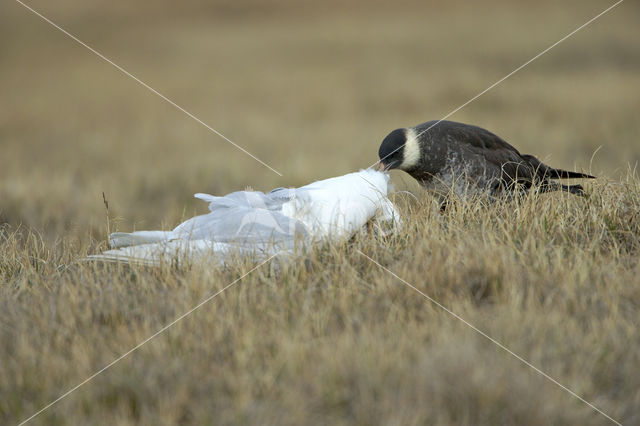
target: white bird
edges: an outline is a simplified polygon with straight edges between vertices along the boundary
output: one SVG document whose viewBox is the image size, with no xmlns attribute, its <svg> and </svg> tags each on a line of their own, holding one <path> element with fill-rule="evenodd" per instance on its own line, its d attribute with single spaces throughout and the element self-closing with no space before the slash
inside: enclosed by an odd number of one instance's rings
<svg viewBox="0 0 640 426">
<path fill-rule="evenodd" d="M 112 249 L 87 258 L 97 260 L 122 261 L 154 265 L 166 261 L 211 257 L 224 261 L 225 254 L 236 253 L 262 258 L 278 253 L 292 253 L 297 241 L 307 244 L 329 239 L 334 240 L 351 237 L 373 218 L 396 225 L 400 223 L 397 211 L 387 196 L 389 176 L 384 172 L 368 169 L 315 182 L 299 188 L 279 188 L 267 193 L 255 191 L 239 191 L 220 197 L 199 193 L 194 196 L 209 203 L 210 213 L 192 218 L 184 222 L 171 231 L 142 231 L 130 233 L 114 233 L 109 236 Z"/>
</svg>

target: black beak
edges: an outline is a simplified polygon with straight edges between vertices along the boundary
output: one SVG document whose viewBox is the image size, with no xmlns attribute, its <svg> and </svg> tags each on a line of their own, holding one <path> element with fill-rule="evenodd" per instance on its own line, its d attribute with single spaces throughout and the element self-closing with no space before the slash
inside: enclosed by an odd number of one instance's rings
<svg viewBox="0 0 640 426">
<path fill-rule="evenodd" d="M 386 172 L 390 170 L 398 168 L 400 164 L 400 161 L 394 159 L 389 162 L 385 164 L 381 159 L 377 164 L 376 163 L 375 169 L 379 171 L 383 171 Z"/>
</svg>

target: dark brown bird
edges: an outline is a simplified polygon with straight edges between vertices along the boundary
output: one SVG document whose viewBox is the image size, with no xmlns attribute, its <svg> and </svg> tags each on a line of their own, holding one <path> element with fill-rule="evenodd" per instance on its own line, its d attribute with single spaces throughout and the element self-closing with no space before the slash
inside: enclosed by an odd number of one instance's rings
<svg viewBox="0 0 640 426">
<path fill-rule="evenodd" d="M 413 127 L 393 130 L 383 141 L 379 149 L 380 169 L 400 169 L 410 174 L 423 186 L 443 196 L 449 195 L 452 191 L 459 196 L 486 194 L 494 196 L 524 192 L 537 185 L 541 192 L 546 192 L 559 190 L 582 196 L 584 194 L 582 185 L 563 185 L 551 179 L 595 178 L 587 174 L 552 168 L 544 164 L 532 155 L 522 154 L 515 148 L 495 134 L 476 126 L 449 121 L 430 121 Z"/>
</svg>

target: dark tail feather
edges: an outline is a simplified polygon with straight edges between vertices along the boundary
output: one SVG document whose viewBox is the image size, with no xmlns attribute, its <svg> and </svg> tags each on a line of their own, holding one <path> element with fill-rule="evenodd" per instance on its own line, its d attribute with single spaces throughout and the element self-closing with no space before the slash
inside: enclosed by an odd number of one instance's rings
<svg viewBox="0 0 640 426">
<path fill-rule="evenodd" d="M 595 177 L 591 175 L 579 172 L 575 172 L 552 168 L 539 161 L 536 157 L 531 155 L 523 154 L 521 156 L 538 171 L 538 176 L 545 178 L 568 179 L 582 178 L 595 179 Z"/>
<path fill-rule="evenodd" d="M 548 168 L 546 171 L 547 175 L 552 178 L 563 179 L 569 179 L 582 178 L 595 179 L 595 176 L 579 172 L 567 171 L 565 170 Z M 579 186 L 578 184 L 574 186 Z"/>
</svg>

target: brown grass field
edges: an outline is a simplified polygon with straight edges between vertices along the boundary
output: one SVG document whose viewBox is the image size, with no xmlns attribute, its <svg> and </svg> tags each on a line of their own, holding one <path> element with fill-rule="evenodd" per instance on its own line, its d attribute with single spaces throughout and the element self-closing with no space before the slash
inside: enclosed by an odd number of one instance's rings
<svg viewBox="0 0 640 426">
<path fill-rule="evenodd" d="M 184 219 L 207 211 L 205 205 L 191 197 L 196 191 L 222 195 L 249 186 L 259 190 L 298 185 L 367 167 L 376 160 L 379 143 L 390 130 L 440 118 L 613 3 L 605 1 L 470 2 L 292 1 L 87 2 L 30 0 L 33 7 L 281 172 L 273 173 L 13 1 L 0 4 L 0 424 L 18 424 L 253 267 L 252 262 L 239 260 L 225 268 L 204 264 L 155 268 L 79 262 L 84 256 L 104 250 L 107 230 L 169 229 Z M 475 200 L 438 213 L 431 197 L 403 173 L 391 173 L 397 190 L 413 191 L 415 199 L 400 191 L 394 197 L 405 219 L 404 229 L 386 238 L 363 233 L 352 240 L 318 246 L 292 260 L 269 262 L 33 419 L 29 424 L 335 424 L 598 425 L 612 422 L 362 256 L 363 252 L 623 424 L 640 424 L 640 181 L 634 170 L 640 158 L 640 6 L 628 0 L 450 118 L 487 127 L 520 149 L 559 167 L 589 171 L 600 178 L 586 184 L 586 198 L 554 193 L 489 204 Z M 109 199 L 110 218 L 107 222 L 101 192 Z"/>
</svg>

